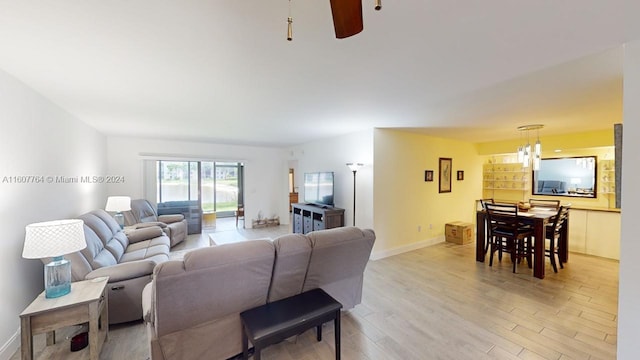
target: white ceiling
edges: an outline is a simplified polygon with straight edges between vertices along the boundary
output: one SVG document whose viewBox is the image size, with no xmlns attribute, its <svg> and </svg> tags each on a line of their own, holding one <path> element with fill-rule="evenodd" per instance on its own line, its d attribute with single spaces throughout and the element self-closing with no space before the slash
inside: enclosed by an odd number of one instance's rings
<svg viewBox="0 0 640 360">
<path fill-rule="evenodd" d="M 341 41 L 334 37 L 329 0 L 293 0 L 294 41 L 285 41 L 288 1 L 226 0 L 0 0 L 0 67 L 105 134 L 263 145 L 286 146 L 375 127 L 401 128 L 472 141 L 486 141 L 517 137 L 517 125 L 543 123 L 547 134 L 608 128 L 622 119 L 622 43 L 640 38 L 640 22 L 631 18 L 640 13 L 640 0 L 431 0 L 383 0 L 382 11 L 373 11 L 373 0 L 364 0 L 364 32 Z"/>
</svg>

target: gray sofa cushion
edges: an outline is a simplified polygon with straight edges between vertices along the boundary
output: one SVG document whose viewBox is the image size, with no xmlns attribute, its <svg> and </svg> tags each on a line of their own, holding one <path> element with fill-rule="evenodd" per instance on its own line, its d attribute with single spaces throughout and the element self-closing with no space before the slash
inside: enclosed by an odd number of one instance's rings
<svg viewBox="0 0 640 360">
<path fill-rule="evenodd" d="M 288 234 L 276 238 L 273 242 L 275 248 L 276 254 L 271 285 L 269 290 L 268 301 L 271 302 L 301 293 L 302 290 L 312 250 L 310 239 L 302 234 Z"/>
<path fill-rule="evenodd" d="M 344 309 L 350 309 L 361 302 L 362 287 L 364 270 L 369 259 L 375 239 L 374 231 L 367 229 L 362 230 L 356 227 L 342 227 L 321 231 L 312 232 L 308 234 L 313 248 L 302 292 L 316 288 L 321 288 L 341 303 Z"/>
<path fill-rule="evenodd" d="M 182 261 L 170 261 L 157 265 L 154 271 L 154 300 L 157 312 L 164 315 L 156 319 L 155 325 L 158 337 L 219 318 L 230 313 L 237 313 L 266 303 L 275 254 L 273 244 L 267 240 L 253 240 L 244 242 L 198 249 L 187 253 Z"/>
</svg>

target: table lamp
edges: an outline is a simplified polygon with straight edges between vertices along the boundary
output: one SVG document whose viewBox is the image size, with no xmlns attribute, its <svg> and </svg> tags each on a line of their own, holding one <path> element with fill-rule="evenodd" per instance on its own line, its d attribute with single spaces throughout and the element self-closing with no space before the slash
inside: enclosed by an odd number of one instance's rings
<svg viewBox="0 0 640 360">
<path fill-rule="evenodd" d="M 71 289 L 71 265 L 70 261 L 64 258 L 64 255 L 82 250 L 86 247 L 86 243 L 84 233 L 84 224 L 82 220 L 78 219 L 69 219 L 65 220 L 61 220 L 37 223 L 27 225 L 25 229 L 26 232 L 22 258 L 39 259 L 52 258 L 51 262 L 44 266 L 45 294 L 45 298 L 55 298 L 63 296 L 69 293 Z"/>
<path fill-rule="evenodd" d="M 124 217 L 122 213 L 123 211 L 127 211 L 131 210 L 131 198 L 127 196 L 109 196 L 106 203 L 105 210 L 111 212 L 116 212 L 114 217 L 117 222 L 122 230 L 124 227 Z"/>
</svg>

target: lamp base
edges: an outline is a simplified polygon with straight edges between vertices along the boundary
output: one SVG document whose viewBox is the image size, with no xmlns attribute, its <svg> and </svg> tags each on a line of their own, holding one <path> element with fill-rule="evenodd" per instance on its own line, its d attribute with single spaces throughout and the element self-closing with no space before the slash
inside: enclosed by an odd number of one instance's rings
<svg viewBox="0 0 640 360">
<path fill-rule="evenodd" d="M 117 212 L 114 216 L 114 217 L 116 221 L 119 225 L 122 230 L 124 227 L 124 216 L 121 212 Z"/>
<path fill-rule="evenodd" d="M 45 298 L 55 298 L 63 296 L 71 292 L 71 263 L 62 256 L 58 256 L 53 258 L 51 262 L 45 265 L 44 269 L 45 283 Z"/>
</svg>

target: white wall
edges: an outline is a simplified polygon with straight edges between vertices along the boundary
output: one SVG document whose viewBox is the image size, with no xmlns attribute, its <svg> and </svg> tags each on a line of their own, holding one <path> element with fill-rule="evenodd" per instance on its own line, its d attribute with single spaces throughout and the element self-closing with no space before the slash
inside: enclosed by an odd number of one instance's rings
<svg viewBox="0 0 640 360">
<path fill-rule="evenodd" d="M 125 195 L 134 198 L 145 198 L 143 171 L 143 160 L 148 159 L 160 160 L 164 159 L 232 161 L 243 162 L 245 166 L 245 185 L 244 202 L 247 219 L 246 227 L 250 227 L 252 219 L 256 219 L 259 211 L 266 217 L 278 215 L 282 224 L 288 223 L 288 165 L 284 150 L 275 148 L 217 144 L 203 142 L 192 142 L 123 137 L 107 137 L 108 167 L 110 174 L 122 176 L 126 179 L 124 183 L 110 185 L 108 189 L 108 195 Z"/>
<path fill-rule="evenodd" d="M 19 345 L 19 315 L 24 309 L 43 289 L 43 264 L 38 260 L 25 259 L 21 257 L 24 238 L 24 228 L 28 223 L 75 217 L 85 212 L 104 205 L 106 191 L 103 184 L 55 183 L 55 176 L 69 178 L 104 175 L 106 170 L 106 140 L 103 136 L 4 72 L 0 70 L 0 117 L 2 124 L 0 135 L 0 225 L 3 234 L 0 243 L 0 288 L 2 292 L 0 307 L 0 359 L 8 359 L 16 350 Z M 43 183 L 15 183 L 13 176 L 43 176 Z M 50 175 L 53 183 L 47 182 Z"/>
<path fill-rule="evenodd" d="M 329 171 L 334 172 L 334 201 L 336 207 L 345 209 L 345 226 L 353 226 L 353 199 L 354 181 L 352 172 L 345 163 L 353 162 L 365 164 L 356 173 L 356 226 L 363 228 L 373 228 L 373 129 L 365 131 L 309 143 L 290 149 L 289 154 L 289 160 L 298 162 L 295 170 L 296 184 L 299 188 L 300 196 L 299 202 L 303 202 L 304 196 L 303 179 L 304 173 L 309 172 Z"/>
<path fill-rule="evenodd" d="M 637 157 L 640 152 L 640 144 L 637 140 L 640 129 L 640 66 L 640 40 L 625 45 L 624 66 L 624 106 L 622 191 L 622 232 L 620 250 L 619 303 L 618 316 L 618 359 L 636 359 L 640 353 L 640 343 L 637 338 L 640 330 L 640 284 L 637 277 L 640 272 L 640 241 L 638 241 L 638 229 L 636 225 L 640 216 L 640 209 L 637 205 L 640 201 L 640 188 L 636 185 L 640 175 L 640 169 L 637 165 Z"/>
</svg>

